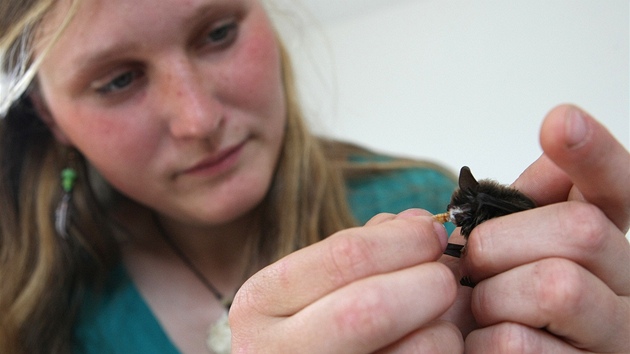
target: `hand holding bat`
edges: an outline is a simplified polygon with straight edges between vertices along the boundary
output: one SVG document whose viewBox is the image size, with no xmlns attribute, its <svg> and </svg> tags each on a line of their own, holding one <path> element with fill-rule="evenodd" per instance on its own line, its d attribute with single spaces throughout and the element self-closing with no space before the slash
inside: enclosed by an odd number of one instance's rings
<svg viewBox="0 0 630 354">
<path fill-rule="evenodd" d="M 545 154 L 528 168 L 513 185 L 536 201 L 539 207 L 497 219 L 491 219 L 477 226 L 469 235 L 465 255 L 462 259 L 462 272 L 478 283 L 472 292 L 472 312 L 481 328 L 472 332 L 466 339 L 466 353 L 521 353 L 526 348 L 528 352 L 599 353 L 630 352 L 630 321 L 630 245 L 625 237 L 630 220 L 630 154 L 602 125 L 576 107 L 560 106 L 549 113 L 541 130 L 541 144 Z"/>
</svg>

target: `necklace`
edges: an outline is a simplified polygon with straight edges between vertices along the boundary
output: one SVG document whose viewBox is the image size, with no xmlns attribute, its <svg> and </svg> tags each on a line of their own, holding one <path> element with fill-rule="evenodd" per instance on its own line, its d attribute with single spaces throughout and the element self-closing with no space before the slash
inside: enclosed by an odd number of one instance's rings
<svg viewBox="0 0 630 354">
<path fill-rule="evenodd" d="M 220 303 L 224 310 L 221 316 L 215 323 L 211 325 L 208 331 L 208 335 L 206 342 L 207 348 L 217 354 L 229 354 L 231 351 L 231 332 L 228 320 L 228 313 L 233 300 L 233 296 L 226 297 L 208 280 L 194 264 L 168 235 L 156 216 L 154 215 L 155 222 L 159 233 L 172 250 L 195 276 L 212 294 Z"/>
</svg>

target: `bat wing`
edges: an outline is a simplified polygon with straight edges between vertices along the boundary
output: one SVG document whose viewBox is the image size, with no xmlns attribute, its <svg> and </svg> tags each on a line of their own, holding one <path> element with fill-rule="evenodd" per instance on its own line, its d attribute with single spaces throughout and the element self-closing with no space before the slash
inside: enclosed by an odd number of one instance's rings
<svg viewBox="0 0 630 354">
<path fill-rule="evenodd" d="M 480 208 L 490 207 L 496 210 L 502 214 L 500 215 L 506 215 L 526 210 L 533 208 L 533 206 L 520 200 L 508 200 L 500 198 L 484 193 L 480 193 L 477 195 L 477 199 Z"/>
</svg>

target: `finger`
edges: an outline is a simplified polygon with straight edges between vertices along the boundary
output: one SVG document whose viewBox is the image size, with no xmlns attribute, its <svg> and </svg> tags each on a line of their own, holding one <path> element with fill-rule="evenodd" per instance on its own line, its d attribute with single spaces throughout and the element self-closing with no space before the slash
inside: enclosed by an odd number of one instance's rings
<svg viewBox="0 0 630 354">
<path fill-rule="evenodd" d="M 269 316 L 290 316 L 314 301 L 336 289 L 367 276 L 383 273 L 387 273 L 438 259 L 446 243 L 446 231 L 442 225 L 433 221 L 430 216 L 419 216 L 402 214 L 394 219 L 375 225 L 344 230 L 318 243 L 300 250 L 265 268 L 245 283 L 235 298 L 235 305 L 241 300 L 246 307 Z"/>
<path fill-rule="evenodd" d="M 366 222 L 365 226 L 369 226 L 381 224 L 381 223 L 392 220 L 396 218 L 396 214 L 388 213 L 379 213 Z"/>
<path fill-rule="evenodd" d="M 551 257 L 560 257 L 572 260 L 583 266 L 610 286 L 613 291 L 619 295 L 630 295 L 630 267 L 624 266 L 630 263 L 630 249 L 627 239 L 597 207 L 583 202 L 569 202 L 542 207 L 500 218 L 490 220 L 476 227 L 469 237 L 466 256 L 462 260 L 462 273 L 470 276 L 476 282 L 520 265 Z"/>
<path fill-rule="evenodd" d="M 584 112 L 573 106 L 560 106 L 550 112 L 546 118 L 541 129 L 541 145 L 546 155 L 569 176 L 586 200 L 598 206 L 624 233 L 628 231 L 630 223 L 630 186 L 628 182 L 630 178 L 630 153 L 599 123 Z"/>
<path fill-rule="evenodd" d="M 519 354 L 538 354 L 557 353 L 576 354 L 585 352 L 571 346 L 558 338 L 541 329 L 536 329 L 513 323 L 502 323 L 495 326 L 485 328 L 474 331 L 466 337 L 465 350 L 466 354 L 502 354 L 506 353 Z"/>
<path fill-rule="evenodd" d="M 573 184 L 567 174 L 551 160 L 544 154 L 538 159 L 523 172 L 511 186 L 531 197 L 540 206 L 559 202 L 566 201 L 568 197 Z"/>
<path fill-rule="evenodd" d="M 534 328 L 543 328 L 567 342 L 579 348 L 601 352 L 627 352 L 630 348 L 627 337 L 613 335 L 617 333 L 630 333 L 630 301 L 613 293 L 606 284 L 585 269 L 570 261 L 559 258 L 552 258 L 519 267 L 485 280 L 477 285 L 473 292 L 472 310 L 480 326 L 489 326 L 504 322 L 513 322 Z"/>
<path fill-rule="evenodd" d="M 445 353 L 450 354 L 459 353 L 463 353 L 464 347 L 464 343 L 462 335 L 455 325 L 447 321 L 437 320 L 422 328 L 408 335 L 397 343 L 375 353 L 380 354 L 395 354 L 418 353 Z"/>
<path fill-rule="evenodd" d="M 288 350 L 283 346 L 283 352 L 342 353 L 368 353 L 387 346 L 399 340 L 415 330 L 433 321 L 450 307 L 456 296 L 457 284 L 451 272 L 443 265 L 436 262 L 431 262 L 384 275 L 380 274 L 352 283 L 320 299 L 281 323 L 274 333 L 294 339 L 292 345 L 295 350 Z M 272 337 L 269 342 L 276 342 L 280 340 Z M 321 338 L 327 339 L 323 344 Z M 304 350 L 311 347 L 315 350 Z"/>
<path fill-rule="evenodd" d="M 423 216 L 432 216 L 432 214 L 425 210 L 421 209 L 408 209 L 398 214 L 386 213 L 380 213 L 371 218 L 364 226 L 371 226 L 380 224 L 384 222 L 392 220 L 398 218 L 411 218 Z"/>
</svg>

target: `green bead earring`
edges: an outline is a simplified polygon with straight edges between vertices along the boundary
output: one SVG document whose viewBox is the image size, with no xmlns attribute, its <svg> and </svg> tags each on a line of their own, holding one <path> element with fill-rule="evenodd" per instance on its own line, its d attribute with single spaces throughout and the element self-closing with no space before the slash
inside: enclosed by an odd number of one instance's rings
<svg viewBox="0 0 630 354">
<path fill-rule="evenodd" d="M 62 188 L 66 193 L 70 193 L 72 190 L 77 177 L 77 174 L 75 170 L 71 168 L 66 168 L 62 170 L 61 175 L 61 182 Z"/>
<path fill-rule="evenodd" d="M 68 237 L 68 222 L 70 210 L 70 205 L 72 194 L 77 176 L 77 172 L 72 168 L 64 168 L 61 173 L 61 186 L 64 193 L 60 202 L 55 211 L 55 227 L 56 231 L 62 238 L 67 239 Z"/>
</svg>

